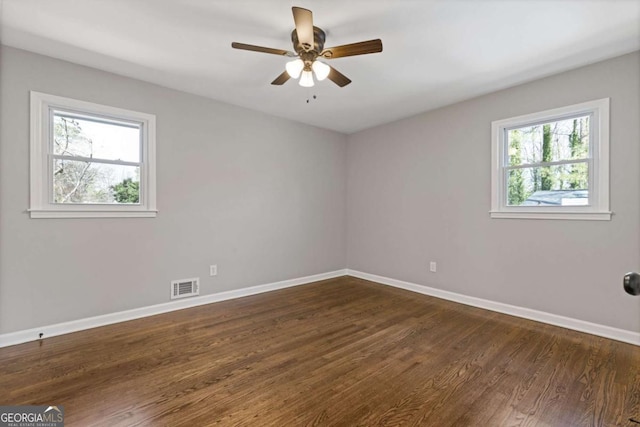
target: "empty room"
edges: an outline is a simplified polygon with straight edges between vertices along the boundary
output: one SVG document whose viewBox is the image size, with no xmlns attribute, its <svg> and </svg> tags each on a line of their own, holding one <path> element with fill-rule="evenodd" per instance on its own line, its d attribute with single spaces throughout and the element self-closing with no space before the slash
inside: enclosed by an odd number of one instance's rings
<svg viewBox="0 0 640 427">
<path fill-rule="evenodd" d="M 352 1 L 90 0 L 0 0 L 0 427 L 89 426 L 640 426 L 640 0 L 356 0 Z"/>
</svg>

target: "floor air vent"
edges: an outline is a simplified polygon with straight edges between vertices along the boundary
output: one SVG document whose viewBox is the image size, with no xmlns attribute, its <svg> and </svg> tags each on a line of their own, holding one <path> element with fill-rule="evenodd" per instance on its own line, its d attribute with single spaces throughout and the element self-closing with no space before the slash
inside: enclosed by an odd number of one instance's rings
<svg viewBox="0 0 640 427">
<path fill-rule="evenodd" d="M 175 299 L 199 295 L 199 278 L 194 278 L 190 279 L 185 279 L 175 280 L 171 282 L 171 299 Z"/>
</svg>

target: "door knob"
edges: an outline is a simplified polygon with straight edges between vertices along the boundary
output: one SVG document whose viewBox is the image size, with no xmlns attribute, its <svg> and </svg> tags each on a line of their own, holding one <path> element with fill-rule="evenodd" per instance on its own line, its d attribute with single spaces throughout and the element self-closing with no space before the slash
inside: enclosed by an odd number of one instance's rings
<svg viewBox="0 0 640 427">
<path fill-rule="evenodd" d="M 626 292 L 632 295 L 640 295 L 640 274 L 634 272 L 630 272 L 625 275 L 623 280 L 624 288 Z"/>
</svg>

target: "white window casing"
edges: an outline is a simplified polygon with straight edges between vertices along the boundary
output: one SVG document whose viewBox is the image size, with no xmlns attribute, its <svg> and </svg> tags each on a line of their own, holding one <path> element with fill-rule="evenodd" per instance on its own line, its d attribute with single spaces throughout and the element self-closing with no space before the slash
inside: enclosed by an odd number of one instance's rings
<svg viewBox="0 0 640 427">
<path fill-rule="evenodd" d="M 28 210 L 32 218 L 76 218 L 153 217 L 157 216 L 156 201 L 155 133 L 155 115 L 133 111 L 32 91 L 30 95 L 30 206 Z M 140 130 L 140 157 L 138 162 L 128 162 L 117 160 L 89 159 L 66 157 L 71 160 L 88 161 L 105 164 L 124 165 L 132 165 L 139 168 L 140 173 L 139 196 L 139 203 L 132 204 L 102 203 L 55 203 L 53 199 L 53 160 L 62 157 L 53 153 L 53 110 L 90 118 L 103 119 L 107 122 L 121 122 L 134 123 Z"/>
<path fill-rule="evenodd" d="M 609 206 L 609 98 L 592 101 L 496 121 L 492 122 L 491 179 L 491 218 L 550 219 L 586 220 L 611 220 L 611 213 Z M 575 160 L 565 159 L 548 163 L 540 162 L 532 166 L 539 167 L 584 163 L 588 164 L 588 183 L 589 204 L 582 206 L 512 206 L 507 203 L 507 172 L 520 167 L 525 168 L 533 165 L 513 166 L 508 165 L 507 131 L 514 129 L 578 117 L 578 116 L 590 116 L 589 149 L 588 159 Z"/>
</svg>

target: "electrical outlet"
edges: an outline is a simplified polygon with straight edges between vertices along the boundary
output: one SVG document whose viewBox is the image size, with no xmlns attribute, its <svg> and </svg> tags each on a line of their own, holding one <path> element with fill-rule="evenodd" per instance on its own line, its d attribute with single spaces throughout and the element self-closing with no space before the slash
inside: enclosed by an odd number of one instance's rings
<svg viewBox="0 0 640 427">
<path fill-rule="evenodd" d="M 210 265 L 210 276 L 217 276 L 217 265 Z"/>
<path fill-rule="evenodd" d="M 437 263 L 435 261 L 431 261 L 430 264 L 430 268 L 429 266 L 430 272 L 435 273 L 437 270 Z"/>
</svg>

